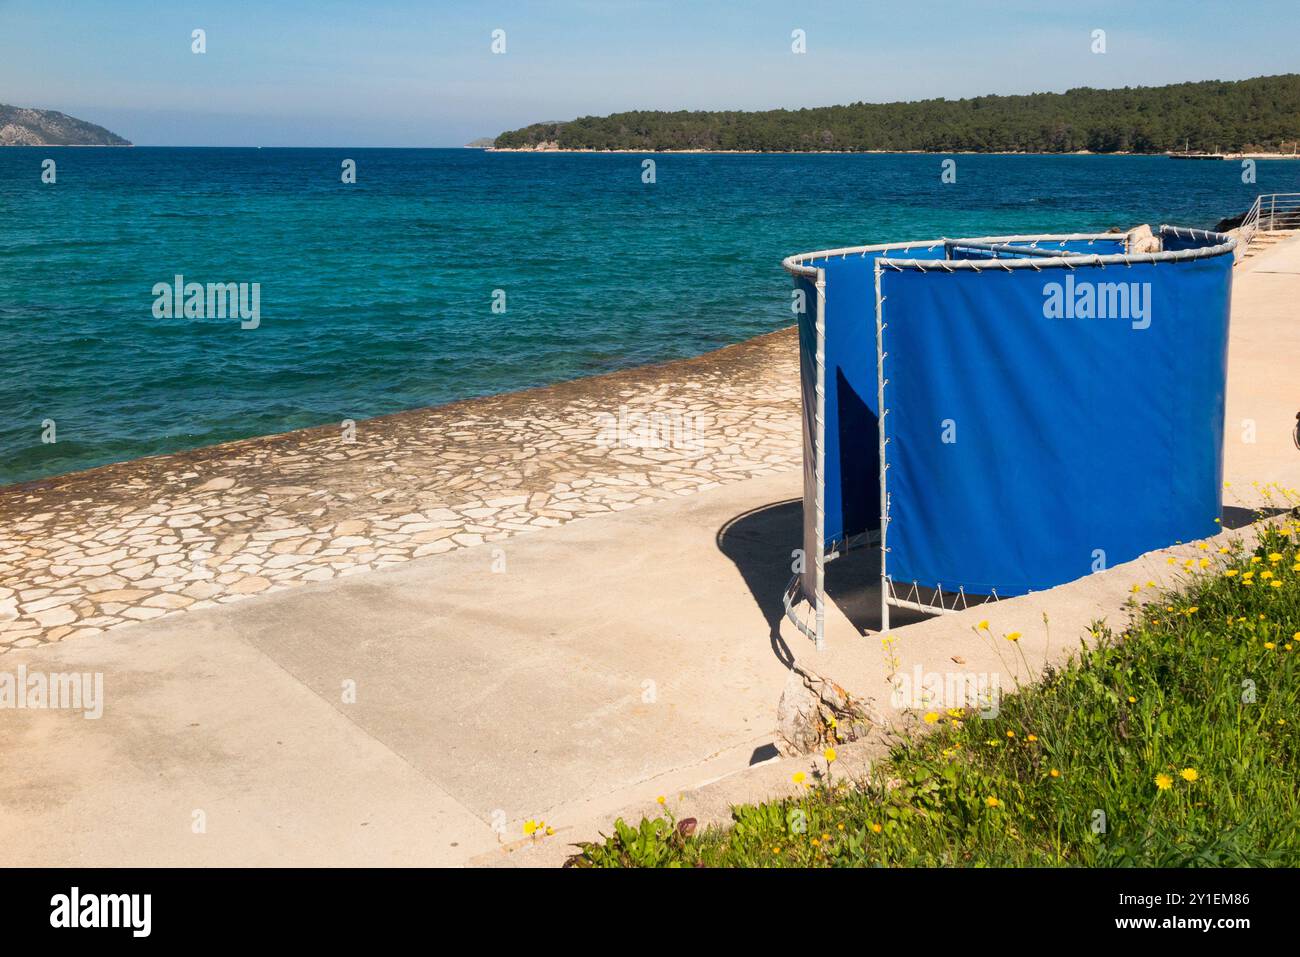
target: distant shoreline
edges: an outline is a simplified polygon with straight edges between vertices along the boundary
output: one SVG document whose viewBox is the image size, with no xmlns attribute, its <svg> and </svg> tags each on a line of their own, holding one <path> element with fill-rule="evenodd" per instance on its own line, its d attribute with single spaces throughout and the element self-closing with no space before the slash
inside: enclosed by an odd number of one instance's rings
<svg viewBox="0 0 1300 957">
<path fill-rule="evenodd" d="M 610 154 L 695 154 L 718 155 L 919 155 L 942 156 L 967 155 L 1000 156 L 1145 156 L 1153 157 L 1186 158 L 1168 152 L 1146 153 L 1127 151 L 1099 152 L 1084 150 L 1065 152 L 952 150 L 948 151 L 913 150 L 798 150 L 794 151 L 686 149 L 682 150 L 642 149 L 595 149 L 561 148 L 554 146 L 533 147 L 465 147 L 482 149 L 486 152 L 515 153 Z M 1194 158 L 1227 160 L 1254 159 L 1300 159 L 1300 155 L 1283 153 L 1266 153 L 1253 152 L 1215 155 Z"/>
<path fill-rule="evenodd" d="M 135 143 L 110 144 L 103 143 L 0 143 L 0 148 L 133 148 Z"/>
</svg>

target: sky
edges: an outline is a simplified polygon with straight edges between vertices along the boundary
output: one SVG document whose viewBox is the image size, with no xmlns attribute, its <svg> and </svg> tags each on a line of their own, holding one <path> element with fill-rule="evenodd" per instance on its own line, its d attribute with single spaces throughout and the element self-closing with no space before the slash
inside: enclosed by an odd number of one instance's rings
<svg viewBox="0 0 1300 957">
<path fill-rule="evenodd" d="M 104 126 L 139 145 L 254 146 L 454 146 L 530 123 L 635 109 L 761 109 L 904 100 L 1241 78 L 1300 70 L 1298 0 L 1093 0 L 1080 4 L 1022 0 L 928 0 L 922 3 L 830 0 L 464 0 L 457 2 L 394 0 L 174 0 L 0 0 L 0 103 L 61 111 Z M 191 52 L 194 29 L 206 31 L 206 53 Z M 793 30 L 805 31 L 806 54 L 791 52 Z M 1105 30 L 1106 53 L 1092 53 L 1094 30 Z M 492 53 L 494 30 L 504 30 L 505 53 Z"/>
</svg>

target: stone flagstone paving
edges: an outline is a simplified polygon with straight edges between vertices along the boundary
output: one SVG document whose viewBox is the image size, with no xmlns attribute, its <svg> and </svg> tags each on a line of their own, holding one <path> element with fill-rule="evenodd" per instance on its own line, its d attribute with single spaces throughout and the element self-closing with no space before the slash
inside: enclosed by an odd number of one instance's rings
<svg viewBox="0 0 1300 957">
<path fill-rule="evenodd" d="M 86 635 L 122 625 L 393 564 L 798 467 L 801 455 L 797 346 L 793 330 L 786 329 L 693 359 L 357 422 L 352 443 L 337 424 L 129 462 L 0 489 L 0 652 Z"/>
</svg>

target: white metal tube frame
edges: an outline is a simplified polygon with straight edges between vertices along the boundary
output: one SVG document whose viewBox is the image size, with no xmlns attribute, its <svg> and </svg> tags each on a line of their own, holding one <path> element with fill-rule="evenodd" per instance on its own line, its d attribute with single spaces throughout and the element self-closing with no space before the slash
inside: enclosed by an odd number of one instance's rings
<svg viewBox="0 0 1300 957">
<path fill-rule="evenodd" d="M 1199 239 L 1213 244 L 1192 249 L 1143 253 L 1088 254 L 1045 248 L 1054 244 L 1062 247 L 1068 242 L 1126 239 L 1129 234 L 1095 233 L 1016 235 L 878 244 L 817 251 L 786 257 L 781 265 L 793 275 L 815 280 L 818 297 L 817 316 L 815 440 L 816 514 L 815 596 L 802 595 L 801 576 L 795 575 L 782 598 L 786 616 L 803 633 L 812 639 L 820 652 L 824 647 L 825 616 L 824 563 L 861 544 L 877 541 L 880 549 L 881 633 L 888 632 L 890 606 L 941 614 L 959 612 L 970 605 L 962 588 L 955 590 L 952 608 L 945 604 L 941 586 L 930 603 L 921 601 L 917 583 L 913 583 L 907 597 L 898 597 L 887 569 L 889 512 L 886 419 L 887 415 L 885 362 L 884 333 L 888 326 L 884 316 L 881 277 L 885 270 L 960 271 L 1067 268 L 1171 262 L 1207 258 L 1233 252 L 1238 241 L 1227 235 L 1211 231 L 1162 225 L 1157 234 Z M 806 261 L 883 252 L 904 254 L 914 249 L 932 250 L 942 245 L 947 249 L 971 248 L 1020 257 L 960 260 L 902 258 L 891 255 L 874 260 L 877 388 L 879 435 L 880 530 L 876 535 L 855 536 L 826 555 L 824 538 L 825 472 L 825 270 L 808 265 Z M 802 596 L 815 610 L 812 626 L 800 619 L 795 608 Z M 998 600 L 995 592 L 984 600 Z"/>
</svg>

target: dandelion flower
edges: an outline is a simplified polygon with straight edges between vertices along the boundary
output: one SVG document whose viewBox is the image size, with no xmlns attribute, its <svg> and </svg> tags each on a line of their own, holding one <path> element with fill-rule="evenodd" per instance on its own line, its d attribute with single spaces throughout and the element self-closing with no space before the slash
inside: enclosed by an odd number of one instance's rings
<svg viewBox="0 0 1300 957">
<path fill-rule="evenodd" d="M 1005 735 L 1009 738 L 1014 738 L 1017 736 L 1013 730 L 1008 730 Z"/>
<path fill-rule="evenodd" d="M 531 836 L 538 830 L 538 822 L 530 819 L 523 824 L 523 834 Z"/>
<path fill-rule="evenodd" d="M 979 630 L 988 630 L 989 626 L 989 622 L 986 620 L 982 620 L 978 623 L 977 628 Z"/>
<path fill-rule="evenodd" d="M 1011 632 L 1006 635 L 1006 640 L 1014 642 L 1019 640 L 1021 636 L 1021 632 L 1015 631 L 1017 632 Z"/>
<path fill-rule="evenodd" d="M 925 714 L 923 719 L 926 724 L 932 724 L 938 721 L 939 717 L 938 712 L 929 712 Z"/>
<path fill-rule="evenodd" d="M 988 796 L 985 801 L 988 808 L 996 808 L 1000 806 L 1001 802 L 996 796 Z"/>
<path fill-rule="evenodd" d="M 1280 553 L 1274 552 L 1268 555 L 1269 562 L 1275 564 L 1281 561 L 1283 557 Z"/>
<path fill-rule="evenodd" d="M 1179 775 L 1186 781 L 1190 783 L 1197 781 L 1199 778 L 1199 774 L 1195 768 L 1183 768 Z"/>
<path fill-rule="evenodd" d="M 1167 790 L 1172 786 L 1173 780 L 1168 774 L 1160 773 L 1155 776 L 1154 782 L 1158 790 Z"/>
<path fill-rule="evenodd" d="M 1276 646 L 1274 642 L 1270 641 L 1266 641 L 1264 644 L 1264 648 L 1268 650 L 1273 650 Z"/>
<path fill-rule="evenodd" d="M 792 778 L 793 783 L 798 784 L 803 784 L 806 779 L 805 773 L 801 771 L 793 773 Z"/>
<path fill-rule="evenodd" d="M 1240 573 L 1235 569 L 1229 569 L 1224 572 L 1224 577 L 1230 578 L 1235 577 Z"/>
<path fill-rule="evenodd" d="M 665 796 L 661 795 L 656 798 L 657 803 L 661 805 L 666 805 L 666 800 Z"/>
<path fill-rule="evenodd" d="M 834 748 L 827 748 L 824 752 L 823 756 L 827 763 L 833 763 L 837 758 L 837 754 Z"/>
<path fill-rule="evenodd" d="M 1060 777 L 1060 770 L 1053 768 L 1048 772 L 1052 778 L 1056 778 Z"/>
<path fill-rule="evenodd" d="M 1134 696 L 1130 695 L 1127 699 L 1129 703 L 1136 703 L 1138 699 Z"/>
<path fill-rule="evenodd" d="M 882 825 L 878 823 L 871 824 L 871 830 L 875 833 L 879 834 L 883 830 Z"/>
</svg>

